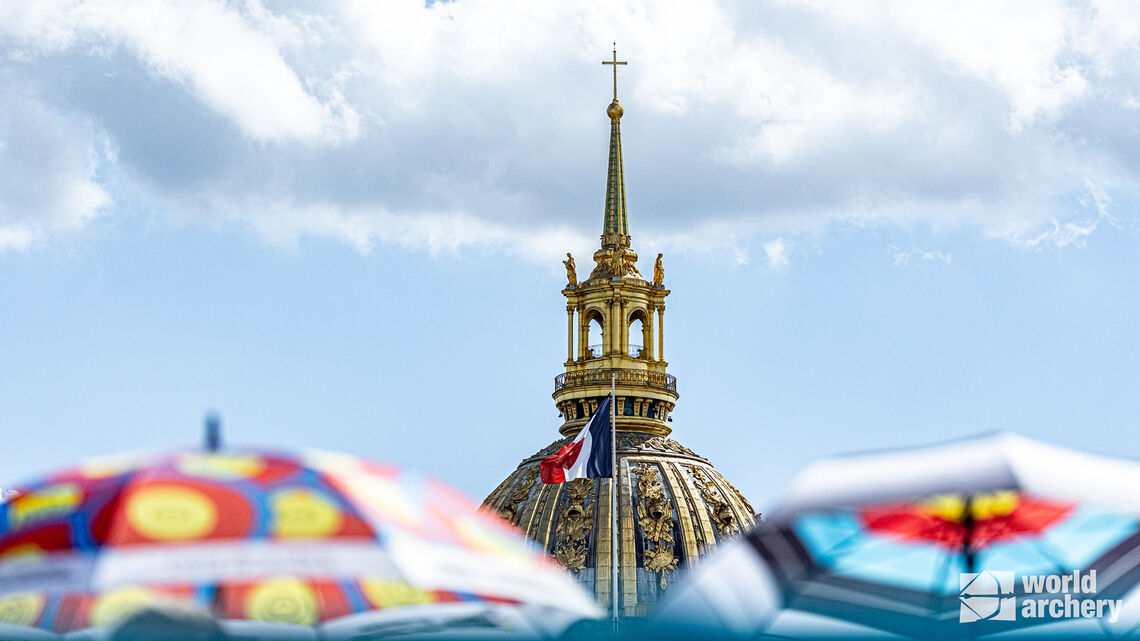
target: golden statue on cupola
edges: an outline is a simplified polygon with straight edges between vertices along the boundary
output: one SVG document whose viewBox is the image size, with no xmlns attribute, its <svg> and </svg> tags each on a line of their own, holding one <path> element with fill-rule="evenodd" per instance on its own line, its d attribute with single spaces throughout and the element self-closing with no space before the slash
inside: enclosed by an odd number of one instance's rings
<svg viewBox="0 0 1140 641">
<path fill-rule="evenodd" d="M 567 272 L 568 287 L 576 287 L 578 282 L 577 278 L 575 261 L 571 253 L 567 251 L 567 260 L 563 261 L 565 267 Z"/>
<path fill-rule="evenodd" d="M 570 254 L 566 262 L 567 359 L 564 372 L 555 378 L 553 399 L 563 421 L 559 429 L 562 437 L 525 460 L 485 499 L 485 506 L 515 524 L 559 561 L 607 607 L 613 606 L 611 594 L 617 594 L 616 611 L 624 616 L 642 615 L 669 588 L 674 572 L 693 566 L 701 556 L 753 525 L 756 516 L 746 499 L 704 458 L 671 439 L 671 414 L 679 397 L 675 377 L 667 373 L 664 346 L 665 287 L 661 253 L 655 262 L 653 282 L 647 282 L 637 268 L 637 254 L 631 249 L 621 148 L 620 121 L 625 112 L 617 97 L 617 56 L 615 48 L 612 60 L 603 63 L 614 67 L 614 98 L 605 110 L 610 122 L 609 162 L 600 248 L 594 254 L 595 265 L 588 278 L 579 283 Z M 610 479 L 581 479 L 559 484 L 543 484 L 539 479 L 539 462 L 572 440 L 611 391 L 614 386 L 616 442 L 616 506 L 610 503 Z M 611 545 L 613 536 L 619 537 L 619 558 L 612 558 Z M 617 564 L 617 590 L 613 590 L 613 566 Z M 601 342 L 590 345 L 592 333 Z"/>
</svg>

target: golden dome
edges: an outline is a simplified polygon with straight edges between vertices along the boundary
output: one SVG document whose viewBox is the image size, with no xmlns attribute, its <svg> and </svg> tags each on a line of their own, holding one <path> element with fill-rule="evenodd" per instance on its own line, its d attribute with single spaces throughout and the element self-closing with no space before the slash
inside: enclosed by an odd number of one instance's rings
<svg viewBox="0 0 1140 641">
<path fill-rule="evenodd" d="M 755 516 L 747 500 L 705 459 L 667 437 L 632 432 L 618 432 L 619 570 L 619 605 L 624 616 L 641 616 L 669 588 L 676 571 L 689 568 L 718 544 L 753 527 Z M 520 528 L 563 565 L 606 608 L 611 599 L 611 521 L 609 479 L 582 479 L 560 484 L 543 484 L 539 478 L 539 463 L 571 439 L 565 437 L 524 460 L 487 498 L 484 504 Z"/>
<path fill-rule="evenodd" d="M 613 578 L 611 479 L 581 479 L 559 484 L 542 484 L 539 475 L 539 464 L 576 436 L 606 397 L 612 394 L 616 429 L 616 479 L 619 613 L 629 616 L 643 615 L 669 586 L 675 573 L 692 566 L 719 543 L 753 527 L 755 515 L 748 501 L 705 459 L 671 439 L 670 415 L 678 398 L 676 379 L 668 374 L 664 351 L 664 319 L 666 290 L 661 254 L 655 261 L 652 281 L 647 281 L 636 267 L 637 254 L 630 249 L 619 120 L 624 112 L 616 97 L 617 60 L 616 49 L 611 63 L 615 68 L 615 96 L 607 111 L 611 121 L 609 160 L 601 247 L 593 256 L 596 265 L 586 280 L 579 282 L 573 256 L 566 255 L 567 358 L 564 373 L 555 378 L 554 402 L 565 422 L 558 429 L 564 437 L 524 460 L 485 500 L 484 505 L 520 528 L 570 571 L 606 608 L 611 606 Z M 591 345 L 591 336 L 597 336 L 601 343 Z"/>
</svg>

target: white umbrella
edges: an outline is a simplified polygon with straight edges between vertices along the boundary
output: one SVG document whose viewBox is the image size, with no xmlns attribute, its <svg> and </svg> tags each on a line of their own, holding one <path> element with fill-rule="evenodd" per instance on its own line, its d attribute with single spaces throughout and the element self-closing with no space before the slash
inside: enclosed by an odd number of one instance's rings
<svg viewBox="0 0 1140 641">
<path fill-rule="evenodd" d="M 658 624 L 695 627 L 728 636 L 814 639 L 826 635 L 848 638 L 1033 638 L 1059 635 L 1116 638 L 1134 634 L 1140 617 L 1122 616 L 1118 602 L 1131 603 L 1140 572 L 1140 462 L 1076 452 L 1010 434 L 997 434 L 930 447 L 825 459 L 798 474 L 780 508 L 739 542 L 704 562 L 657 611 Z M 1069 600 L 1113 603 L 1090 616 L 1068 619 L 1037 608 L 1066 597 L 1033 583 L 1034 577 L 1069 581 Z M 1074 591 L 1074 570 L 1084 583 L 1095 573 L 1095 594 Z"/>
</svg>

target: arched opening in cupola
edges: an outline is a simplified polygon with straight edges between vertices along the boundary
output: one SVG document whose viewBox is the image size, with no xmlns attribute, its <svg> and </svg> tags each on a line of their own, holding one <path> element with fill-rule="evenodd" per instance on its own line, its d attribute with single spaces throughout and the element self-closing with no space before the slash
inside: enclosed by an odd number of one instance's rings
<svg viewBox="0 0 1140 641">
<path fill-rule="evenodd" d="M 644 310 L 636 310 L 630 316 L 626 334 L 627 338 L 626 352 L 630 357 L 639 358 L 650 358 L 651 339 Z"/>
<path fill-rule="evenodd" d="M 587 331 L 585 353 L 585 358 L 595 358 L 603 356 L 605 352 L 604 346 L 605 342 L 604 322 L 604 318 L 602 314 L 596 310 L 589 310 L 584 319 L 587 325 Z"/>
</svg>

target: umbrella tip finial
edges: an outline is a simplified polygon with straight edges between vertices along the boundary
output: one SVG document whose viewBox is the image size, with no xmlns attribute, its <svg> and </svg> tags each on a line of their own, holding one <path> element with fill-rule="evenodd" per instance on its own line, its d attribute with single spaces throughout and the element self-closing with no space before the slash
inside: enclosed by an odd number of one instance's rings
<svg viewBox="0 0 1140 641">
<path fill-rule="evenodd" d="M 221 445 L 221 420 L 219 415 L 216 411 L 210 410 L 205 417 L 205 449 L 210 452 L 215 452 L 219 450 Z"/>
</svg>

